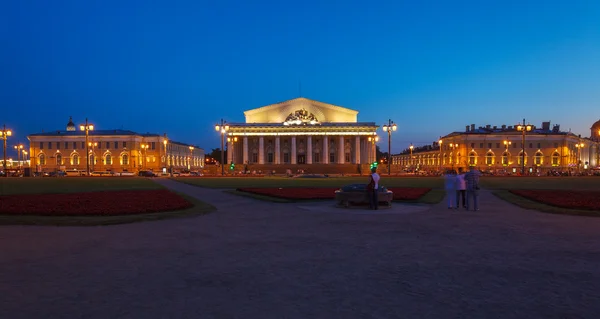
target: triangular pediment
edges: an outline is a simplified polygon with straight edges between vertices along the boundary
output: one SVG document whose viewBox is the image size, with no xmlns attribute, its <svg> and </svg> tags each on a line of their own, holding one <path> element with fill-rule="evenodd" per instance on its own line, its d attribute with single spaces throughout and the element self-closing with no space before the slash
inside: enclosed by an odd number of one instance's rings
<svg viewBox="0 0 600 319">
<path fill-rule="evenodd" d="M 321 123 L 330 122 L 334 123 L 337 122 L 352 123 L 357 122 L 357 117 L 358 111 L 331 104 L 321 102 L 305 98 L 294 99 L 250 110 L 244 112 L 246 119 L 246 123 L 283 123 L 292 119 L 300 120 L 304 121 Z"/>
</svg>

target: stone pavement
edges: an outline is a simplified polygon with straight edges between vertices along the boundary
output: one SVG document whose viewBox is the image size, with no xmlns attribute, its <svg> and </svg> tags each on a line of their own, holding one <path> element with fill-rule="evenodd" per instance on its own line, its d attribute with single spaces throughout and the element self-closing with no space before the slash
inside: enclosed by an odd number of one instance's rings
<svg viewBox="0 0 600 319">
<path fill-rule="evenodd" d="M 199 217 L 104 227 L 64 227 L 0 226 L 0 317 L 8 318 L 599 318 L 600 301 L 600 218 L 553 215 L 524 210 L 499 200 L 488 191 L 482 190 L 480 211 L 447 210 L 445 202 L 432 206 L 394 204 L 391 209 L 376 211 L 333 208 L 331 203 L 315 202 L 287 204 L 270 203 L 183 184 L 166 179 L 157 179 L 158 183 L 199 198 L 216 206 L 219 211 Z"/>
</svg>

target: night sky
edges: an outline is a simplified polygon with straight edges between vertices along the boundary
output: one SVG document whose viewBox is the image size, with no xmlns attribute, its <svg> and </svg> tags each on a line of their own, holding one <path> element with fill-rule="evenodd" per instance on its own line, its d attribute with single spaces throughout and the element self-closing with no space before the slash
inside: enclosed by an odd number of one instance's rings
<svg viewBox="0 0 600 319">
<path fill-rule="evenodd" d="M 393 135 L 392 152 L 396 153 L 410 145 L 429 144 L 441 135 L 464 129 L 467 124 L 513 125 L 524 118 L 538 126 L 544 121 L 560 124 L 561 129 L 588 136 L 591 124 L 600 118 L 600 1 L 209 1 L 23 1 L 4 1 L 0 6 L 0 106 L 3 110 L 2 122 L 16 134 L 8 143 L 26 142 L 26 134 L 65 128 L 70 115 L 78 125 L 87 118 L 99 129 L 126 129 L 139 132 L 166 133 L 173 140 L 199 145 L 208 151 L 219 146 L 219 137 L 212 126 L 222 118 L 234 122 L 244 122 L 243 111 L 301 96 L 357 110 L 359 121 L 382 124 L 392 118 L 400 127 Z M 387 137 L 380 142 L 387 146 Z"/>
</svg>

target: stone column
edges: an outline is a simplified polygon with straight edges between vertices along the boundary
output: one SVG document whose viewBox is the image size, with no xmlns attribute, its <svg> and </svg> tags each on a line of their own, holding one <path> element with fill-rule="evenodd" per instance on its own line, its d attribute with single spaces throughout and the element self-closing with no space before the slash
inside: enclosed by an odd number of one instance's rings
<svg viewBox="0 0 600 319">
<path fill-rule="evenodd" d="M 345 149 L 344 142 L 345 144 L 344 136 L 339 136 L 338 155 L 338 163 L 340 164 L 344 164 L 345 162 Z"/>
<path fill-rule="evenodd" d="M 233 158 L 232 156 L 234 151 L 233 149 L 234 143 L 232 142 L 226 142 L 227 144 L 227 164 L 230 164 L 232 162 Z"/>
<path fill-rule="evenodd" d="M 296 136 L 292 136 L 291 139 L 291 164 L 297 164 L 296 140 Z"/>
<path fill-rule="evenodd" d="M 360 149 L 361 145 L 360 140 L 360 135 L 359 135 L 355 137 L 355 145 L 354 150 L 355 148 L 355 164 L 361 164 L 361 160 L 360 158 L 361 154 Z"/>
<path fill-rule="evenodd" d="M 258 156 L 259 164 L 263 164 L 265 163 L 264 158 L 264 138 L 265 137 L 261 136 L 259 138 L 259 143 Z"/>
<path fill-rule="evenodd" d="M 322 151 L 323 161 L 321 161 L 325 164 L 328 164 L 329 162 L 329 157 L 328 140 L 328 136 L 326 135 L 324 135 L 323 140 L 323 146 Z"/>
<path fill-rule="evenodd" d="M 243 138 L 243 164 L 244 164 L 248 163 L 249 159 L 248 158 L 248 138 L 249 137 L 245 136 Z"/>
<path fill-rule="evenodd" d="M 312 164 L 313 162 L 313 157 L 312 140 L 312 136 L 308 135 L 310 136 L 307 136 L 306 161 L 307 164 Z"/>
<path fill-rule="evenodd" d="M 280 155 L 280 138 L 281 137 L 277 136 L 275 138 L 275 152 L 274 157 L 275 164 L 281 164 Z"/>
</svg>

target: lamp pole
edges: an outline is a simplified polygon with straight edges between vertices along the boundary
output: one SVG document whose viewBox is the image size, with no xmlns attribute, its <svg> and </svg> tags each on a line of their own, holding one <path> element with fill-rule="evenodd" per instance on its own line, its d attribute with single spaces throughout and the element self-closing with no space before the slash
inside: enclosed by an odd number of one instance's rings
<svg viewBox="0 0 600 319">
<path fill-rule="evenodd" d="M 442 145 L 443 141 L 441 137 L 440 138 L 438 142 L 439 152 L 439 160 L 440 172 L 442 172 Z"/>
<path fill-rule="evenodd" d="M 238 140 L 237 136 L 233 136 L 235 137 L 228 137 L 227 139 L 228 143 L 231 143 L 231 150 L 228 149 L 228 151 L 231 151 L 231 163 L 229 164 L 235 163 L 234 150 L 235 146 L 234 146 L 235 144 Z"/>
<path fill-rule="evenodd" d="M 509 163 L 509 156 L 508 158 L 509 153 L 508 149 L 512 142 L 507 140 L 504 140 L 503 142 L 505 146 L 505 163 L 503 163 L 505 167 L 508 167 Z M 506 170 L 505 168 L 505 172 L 506 174 Z"/>
<path fill-rule="evenodd" d="M 369 157 L 370 163 L 368 164 L 371 164 L 376 161 L 376 151 L 375 144 L 379 139 L 380 138 L 376 135 L 374 136 L 370 136 L 368 137 L 368 141 L 371 142 L 370 156 Z"/>
<path fill-rule="evenodd" d="M 87 176 L 90 176 L 90 169 L 89 150 L 88 139 L 89 135 L 89 131 L 94 129 L 94 128 L 93 124 L 88 123 L 88 119 L 86 117 L 85 124 L 80 125 L 80 129 L 81 131 L 85 131 L 85 135 L 86 155 L 86 166 Z"/>
<path fill-rule="evenodd" d="M 163 142 L 165 153 L 165 168 L 168 168 L 170 172 L 170 176 L 173 177 L 172 166 L 171 160 L 169 157 L 167 143 L 168 145 L 168 141 L 166 137 L 166 132 L 165 134 L 165 139 L 164 137 Z"/>
<path fill-rule="evenodd" d="M 3 164 L 4 176 L 8 178 L 8 174 L 6 170 L 7 169 L 6 158 L 6 157 L 7 137 L 12 135 L 12 131 L 6 129 L 6 125 L 4 124 L 1 132 L 1 136 L 3 140 Z"/>
<path fill-rule="evenodd" d="M 390 119 L 388 119 L 388 123 L 383 125 L 383 131 L 388 133 L 388 154 L 387 161 L 388 171 L 388 175 L 391 175 L 391 137 L 392 131 L 396 131 L 397 129 L 397 125 Z"/>
<path fill-rule="evenodd" d="M 223 177 L 224 175 L 224 140 L 226 132 L 229 130 L 229 126 L 225 120 L 221 119 L 219 124 L 215 124 L 215 129 L 216 131 L 220 131 L 221 139 L 221 163 L 220 161 L 221 167 L 221 172 Z"/>
<path fill-rule="evenodd" d="M 580 156 L 580 151 L 584 146 L 584 144 L 582 143 L 578 143 L 575 145 L 577 149 L 577 172 L 579 175 L 580 171 L 580 161 L 581 163 Z"/>
<path fill-rule="evenodd" d="M 411 168 L 412 171 L 413 159 L 413 151 L 414 147 L 412 143 L 411 143 L 409 147 L 410 151 L 409 167 Z"/>
<path fill-rule="evenodd" d="M 525 136 L 526 132 L 528 132 L 532 130 L 532 125 L 528 124 L 526 126 L 525 121 L 525 119 L 523 119 L 523 123 L 517 125 L 517 131 L 521 131 L 522 133 L 522 164 L 522 176 L 526 175 L 525 174 Z"/>
<path fill-rule="evenodd" d="M 21 144 L 17 144 L 19 145 L 15 145 L 14 147 L 17 153 L 18 169 L 19 171 L 21 167 L 21 152 L 23 148 L 23 145 Z"/>
<path fill-rule="evenodd" d="M 143 161 L 142 166 L 143 164 L 143 169 L 146 169 L 146 164 L 147 150 L 149 146 L 150 145 L 146 144 L 142 143 L 140 146 L 142 150 Z"/>
<path fill-rule="evenodd" d="M 91 158 L 92 166 L 92 170 L 94 170 L 96 160 L 95 151 L 95 147 L 97 146 L 97 142 L 88 142 L 88 146 L 91 146 L 92 148 L 92 160 Z"/>
<path fill-rule="evenodd" d="M 192 165 L 192 160 L 194 147 L 193 146 L 189 146 L 190 154 L 189 160 L 188 163 L 188 169 L 191 173 Z"/>
</svg>

